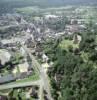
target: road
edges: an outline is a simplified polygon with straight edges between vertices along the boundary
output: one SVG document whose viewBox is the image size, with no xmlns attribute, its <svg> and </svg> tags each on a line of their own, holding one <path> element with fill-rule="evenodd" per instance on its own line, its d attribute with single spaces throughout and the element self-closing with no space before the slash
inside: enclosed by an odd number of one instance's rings
<svg viewBox="0 0 97 100">
<path fill-rule="evenodd" d="M 44 89 L 44 91 L 45 89 L 48 94 L 48 98 L 49 100 L 53 100 L 51 96 L 50 87 L 50 86 L 47 74 L 46 73 L 43 68 L 38 62 L 35 58 L 31 53 L 31 52 L 26 46 L 22 44 L 22 46 L 27 53 L 30 57 L 32 60 L 32 64 L 35 66 L 33 66 L 36 71 L 36 73 L 37 71 L 39 75 L 41 80 L 42 80 L 41 83 L 41 85 Z"/>
<path fill-rule="evenodd" d="M 0 86 L 0 90 L 9 89 L 11 88 L 22 87 L 35 85 L 40 85 L 41 81 L 42 80 L 37 80 L 39 81 L 34 81 L 24 82 L 18 83 L 16 82 L 15 84 L 15 82 L 11 84 L 12 83 L 1 85 Z"/>
</svg>

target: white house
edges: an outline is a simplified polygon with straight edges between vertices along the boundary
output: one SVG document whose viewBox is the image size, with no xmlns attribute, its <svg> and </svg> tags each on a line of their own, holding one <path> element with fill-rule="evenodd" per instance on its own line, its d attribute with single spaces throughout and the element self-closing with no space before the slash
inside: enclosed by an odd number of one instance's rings
<svg viewBox="0 0 97 100">
<path fill-rule="evenodd" d="M 43 62 L 47 62 L 49 59 L 47 55 L 45 54 L 42 55 Z"/>
<path fill-rule="evenodd" d="M 0 50 L 0 60 L 2 65 L 3 65 L 7 62 L 10 61 L 11 55 L 7 50 L 2 50 L 4 49 Z"/>
</svg>

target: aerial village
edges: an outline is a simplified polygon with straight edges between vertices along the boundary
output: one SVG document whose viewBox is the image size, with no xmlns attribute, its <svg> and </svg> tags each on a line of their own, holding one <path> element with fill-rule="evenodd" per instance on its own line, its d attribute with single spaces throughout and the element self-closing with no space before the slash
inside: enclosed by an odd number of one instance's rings
<svg viewBox="0 0 97 100">
<path fill-rule="evenodd" d="M 51 39 L 54 40 L 59 39 L 63 39 L 65 35 L 65 37 L 70 37 L 71 39 L 71 43 L 75 44 L 77 49 L 77 45 L 82 41 L 82 38 L 80 34 L 81 32 L 85 32 L 87 29 L 87 24 L 90 22 L 86 20 L 86 19 L 79 15 L 84 12 L 84 9 L 78 8 L 72 11 L 72 7 L 71 10 L 66 8 L 63 15 L 62 16 L 63 11 L 62 10 L 56 11 L 53 15 L 50 11 L 43 14 L 43 16 L 34 16 L 32 20 L 31 18 L 27 19 L 30 15 L 26 15 L 21 13 L 9 14 L 5 14 L 1 16 L 0 17 L 0 89 L 9 89 L 11 83 L 12 84 L 13 84 L 11 88 L 10 89 L 14 88 L 12 89 L 18 93 L 22 92 L 20 91 L 25 91 L 26 95 L 26 99 L 23 100 L 29 100 L 30 97 L 35 98 L 37 98 L 34 100 L 41 100 L 38 98 L 41 98 L 41 94 L 39 91 L 42 89 L 40 88 L 41 80 L 39 74 L 43 72 L 46 74 L 49 68 L 53 67 L 53 62 L 52 62 L 44 51 L 42 47 L 43 44 Z M 44 96 L 45 100 L 52 100 L 47 98 L 50 96 L 47 96 L 46 92 L 48 91 L 44 90 Z M 2 98 L 6 98 L 6 96 L 1 96 L 0 95 L 0 100 L 7 100 L 5 99 L 1 99 Z M 41 68 L 39 68 L 37 61 L 41 64 Z M 19 86 L 18 85 L 24 82 L 29 82 L 21 85 Z M 6 95 L 11 95 L 11 89 L 10 92 Z M 97 22 L 95 22 L 95 26 L 97 26 Z M 70 12 L 66 12 L 69 10 L 70 10 Z M 75 33 L 80 33 L 78 34 L 73 34 Z M 18 87 L 21 87 L 21 88 L 18 89 Z M 11 100 L 14 100 L 14 96 L 13 99 Z M 5 86 L 9 85 L 8 86 L 8 87 Z"/>
</svg>

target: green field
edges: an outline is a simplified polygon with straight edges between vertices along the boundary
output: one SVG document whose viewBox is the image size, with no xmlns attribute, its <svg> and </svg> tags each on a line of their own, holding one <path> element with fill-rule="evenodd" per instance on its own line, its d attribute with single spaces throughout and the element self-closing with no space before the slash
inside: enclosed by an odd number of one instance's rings
<svg viewBox="0 0 97 100">
<path fill-rule="evenodd" d="M 27 82 L 34 81 L 35 81 L 39 79 L 39 75 L 37 74 L 30 76 L 27 78 L 21 80 L 17 80 L 15 83 Z"/>
<path fill-rule="evenodd" d="M 59 44 L 59 48 L 60 46 L 62 49 L 69 50 L 67 49 L 71 46 L 74 48 L 78 48 L 80 46 L 78 44 L 74 44 L 72 40 L 64 40 Z"/>
</svg>

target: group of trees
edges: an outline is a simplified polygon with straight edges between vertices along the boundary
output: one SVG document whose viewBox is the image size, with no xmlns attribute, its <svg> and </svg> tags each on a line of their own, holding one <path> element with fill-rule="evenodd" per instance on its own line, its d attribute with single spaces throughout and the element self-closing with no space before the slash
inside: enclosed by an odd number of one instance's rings
<svg viewBox="0 0 97 100">
<path fill-rule="evenodd" d="M 54 63 L 53 67 L 48 70 L 48 74 L 51 80 L 51 84 L 52 88 L 51 90 L 54 100 L 96 100 L 97 98 L 97 91 L 96 93 L 97 85 L 97 68 L 96 70 L 97 62 L 97 52 L 95 48 L 96 48 L 96 36 L 97 35 L 86 32 L 87 33 L 82 34 L 82 40 L 80 44 L 79 45 L 79 54 L 74 53 L 74 51 L 69 51 L 62 50 L 59 46 L 60 41 L 53 42 L 53 41 L 48 43 L 50 52 L 48 51 L 47 53 L 49 57 L 53 58 L 52 60 Z M 89 54 L 88 58 L 89 59 L 85 62 L 82 56 L 81 55 L 82 52 L 87 53 Z M 46 49 L 47 51 L 47 46 Z M 52 44 L 49 44 L 50 43 Z"/>
</svg>

